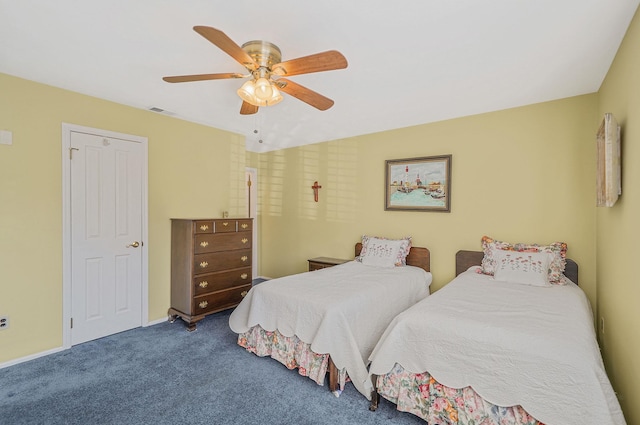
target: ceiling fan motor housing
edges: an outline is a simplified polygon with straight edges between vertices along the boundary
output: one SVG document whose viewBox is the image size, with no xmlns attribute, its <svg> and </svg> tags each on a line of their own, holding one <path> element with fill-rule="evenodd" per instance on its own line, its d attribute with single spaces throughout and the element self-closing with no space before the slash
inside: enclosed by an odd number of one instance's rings
<svg viewBox="0 0 640 425">
<path fill-rule="evenodd" d="M 281 62 L 281 50 L 275 45 L 265 41 L 257 40 L 244 43 L 241 47 L 248 55 L 252 57 L 259 67 L 264 67 L 270 70 L 272 66 Z"/>
</svg>

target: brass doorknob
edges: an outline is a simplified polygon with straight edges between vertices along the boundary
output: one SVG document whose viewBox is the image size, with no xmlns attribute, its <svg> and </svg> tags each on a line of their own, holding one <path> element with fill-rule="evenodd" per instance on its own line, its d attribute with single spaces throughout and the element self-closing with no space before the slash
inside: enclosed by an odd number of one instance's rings
<svg viewBox="0 0 640 425">
<path fill-rule="evenodd" d="M 132 247 L 136 248 L 140 246 L 140 243 L 137 241 L 135 241 L 130 244 L 126 245 L 126 247 Z"/>
</svg>

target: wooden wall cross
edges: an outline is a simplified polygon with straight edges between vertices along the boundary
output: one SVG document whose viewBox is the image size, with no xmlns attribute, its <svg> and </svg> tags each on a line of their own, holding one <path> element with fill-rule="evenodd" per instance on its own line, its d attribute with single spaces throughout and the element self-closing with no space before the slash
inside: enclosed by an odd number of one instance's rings
<svg viewBox="0 0 640 425">
<path fill-rule="evenodd" d="M 318 203 L 318 199 L 319 189 L 323 187 L 317 184 L 319 183 L 316 181 L 315 181 L 313 186 L 310 187 L 314 190 L 314 201 Z"/>
</svg>

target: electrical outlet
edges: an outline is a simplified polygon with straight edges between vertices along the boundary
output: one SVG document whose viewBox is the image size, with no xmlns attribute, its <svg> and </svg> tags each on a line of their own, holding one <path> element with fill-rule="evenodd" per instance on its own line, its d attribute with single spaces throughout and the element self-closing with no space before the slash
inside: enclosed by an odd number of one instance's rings
<svg viewBox="0 0 640 425">
<path fill-rule="evenodd" d="M 8 328 L 9 326 L 9 317 L 7 316 L 0 316 L 0 330 L 3 330 Z"/>
</svg>

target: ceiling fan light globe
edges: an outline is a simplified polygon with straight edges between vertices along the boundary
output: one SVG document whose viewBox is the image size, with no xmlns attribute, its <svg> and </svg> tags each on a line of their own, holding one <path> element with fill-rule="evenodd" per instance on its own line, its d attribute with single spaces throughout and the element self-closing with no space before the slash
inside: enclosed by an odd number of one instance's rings
<svg viewBox="0 0 640 425">
<path fill-rule="evenodd" d="M 258 99 L 267 101 L 269 99 L 273 96 L 273 88 L 270 82 L 265 78 L 261 77 L 256 80 L 255 85 L 255 95 Z"/>
<path fill-rule="evenodd" d="M 274 86 L 272 88 L 273 93 L 271 97 L 267 100 L 266 101 L 267 106 L 271 106 L 275 105 L 283 100 L 283 96 L 281 95 L 279 90 Z"/>
<path fill-rule="evenodd" d="M 251 80 L 244 83 L 237 91 L 237 93 L 242 100 L 255 106 L 260 106 L 255 94 L 255 84 L 253 80 Z"/>
</svg>

